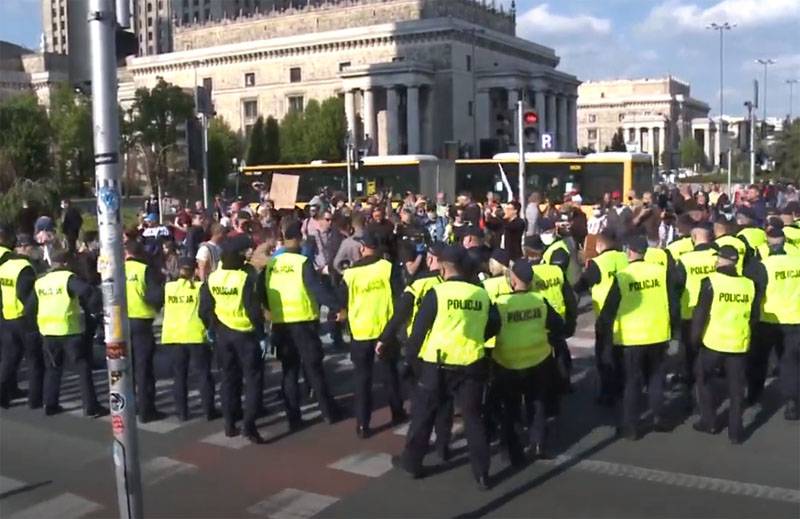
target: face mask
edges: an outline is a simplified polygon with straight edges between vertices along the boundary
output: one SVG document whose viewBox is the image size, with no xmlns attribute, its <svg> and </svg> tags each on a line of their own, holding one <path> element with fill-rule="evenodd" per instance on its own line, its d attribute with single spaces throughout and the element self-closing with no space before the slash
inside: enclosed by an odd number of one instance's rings
<svg viewBox="0 0 800 519">
<path fill-rule="evenodd" d="M 553 243 L 555 241 L 555 237 L 554 234 L 548 232 L 541 235 L 540 237 L 542 241 L 545 245 L 549 245 Z"/>
<path fill-rule="evenodd" d="M 600 217 L 602 213 L 601 210 L 595 210 L 594 209 L 593 214 L 595 217 Z"/>
</svg>

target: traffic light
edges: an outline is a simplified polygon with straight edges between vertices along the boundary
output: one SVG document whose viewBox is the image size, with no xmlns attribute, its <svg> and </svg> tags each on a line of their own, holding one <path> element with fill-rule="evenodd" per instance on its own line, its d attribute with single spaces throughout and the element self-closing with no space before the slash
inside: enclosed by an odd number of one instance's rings
<svg viewBox="0 0 800 519">
<path fill-rule="evenodd" d="M 523 124 L 523 132 L 524 136 L 523 141 L 526 145 L 532 144 L 534 145 L 538 142 L 539 132 L 538 126 L 539 118 L 538 113 L 534 110 L 530 108 L 524 108 L 522 116 Z"/>
</svg>

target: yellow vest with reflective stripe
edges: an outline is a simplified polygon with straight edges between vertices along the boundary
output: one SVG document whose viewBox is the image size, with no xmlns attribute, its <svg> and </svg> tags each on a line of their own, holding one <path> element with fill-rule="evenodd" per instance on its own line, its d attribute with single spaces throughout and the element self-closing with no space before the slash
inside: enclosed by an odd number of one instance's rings
<svg viewBox="0 0 800 519">
<path fill-rule="evenodd" d="M 518 370 L 533 367 L 541 363 L 551 355 L 552 349 L 548 341 L 548 331 L 546 326 L 547 314 L 547 308 L 544 298 L 533 292 L 518 292 L 499 296 L 496 302 L 501 319 L 501 326 L 492 355 L 493 359 L 502 366 L 508 369 Z"/>
<path fill-rule="evenodd" d="M 716 272 L 717 252 L 712 248 L 703 250 L 693 251 L 682 255 L 679 261 L 684 267 L 686 278 L 685 284 L 681 292 L 680 305 L 681 320 L 687 320 L 691 319 L 693 311 L 697 304 L 702 280 L 710 274 Z"/>
<path fill-rule="evenodd" d="M 138 319 L 154 319 L 157 312 L 145 301 L 146 285 L 145 273 L 148 266 L 142 262 L 131 260 L 125 260 L 126 289 L 128 317 Z"/>
<path fill-rule="evenodd" d="M 783 246 L 784 254 L 791 256 L 800 256 L 800 247 L 794 245 L 786 241 Z M 772 255 L 773 254 L 768 244 L 761 244 L 757 249 L 757 254 L 759 258 L 763 260 L 763 259 Z"/>
<path fill-rule="evenodd" d="M 591 259 L 597 267 L 600 273 L 600 281 L 591 287 L 591 292 L 592 304 L 595 315 L 599 315 L 612 285 L 615 276 L 618 271 L 622 270 L 628 266 L 628 261 L 625 253 L 617 250 L 606 250 L 597 256 Z"/>
<path fill-rule="evenodd" d="M 84 330 L 84 321 L 78 298 L 70 296 L 68 292 L 68 281 L 74 274 L 68 271 L 53 271 L 36 280 L 34 287 L 38 301 L 37 322 L 40 334 L 44 336 L 59 337 L 82 334 Z"/>
<path fill-rule="evenodd" d="M 558 266 L 543 264 L 539 264 L 532 267 L 533 273 L 533 281 L 531 286 L 533 291 L 544 297 L 554 310 L 564 319 L 566 318 L 566 304 L 563 296 L 564 274 Z"/>
<path fill-rule="evenodd" d="M 270 259 L 266 266 L 265 279 L 265 285 L 271 318 L 274 323 L 293 323 L 311 321 L 317 321 L 319 317 L 319 307 L 313 296 L 307 289 L 303 280 L 303 267 L 308 258 L 297 253 L 285 252 Z"/>
<path fill-rule="evenodd" d="M 0 264 L 0 292 L 2 295 L 2 317 L 6 320 L 12 320 L 20 318 L 24 315 L 24 302 L 17 299 L 17 284 L 20 273 L 27 267 L 31 266 L 27 259 L 20 258 L 18 259 L 10 259 Z"/>
<path fill-rule="evenodd" d="M 202 282 L 191 282 L 185 278 L 166 283 L 164 290 L 165 294 L 163 320 L 161 340 L 161 344 L 201 344 L 205 342 L 205 327 L 199 316 L 199 295 Z"/>
<path fill-rule="evenodd" d="M 343 272 L 343 279 L 348 289 L 348 321 L 353 339 L 358 340 L 368 340 L 377 339 L 390 319 L 393 312 L 393 306 L 391 282 L 392 265 L 388 260 L 380 259 L 378 261 L 365 265 L 350 267 Z"/>
<path fill-rule="evenodd" d="M 645 253 L 644 258 L 644 262 L 660 265 L 666 267 L 668 264 L 668 257 L 666 251 L 662 249 L 653 247 L 648 247 Z"/>
<path fill-rule="evenodd" d="M 737 250 L 739 257 L 736 266 L 737 274 L 741 276 L 743 272 L 744 258 L 746 254 L 746 244 L 738 237 L 731 235 L 723 235 L 716 239 L 715 242 L 719 247 L 726 245 L 731 245 Z"/>
<path fill-rule="evenodd" d="M 558 239 L 547 247 L 543 253 L 542 259 L 542 263 L 547 264 L 551 264 L 552 256 L 555 251 L 562 249 L 569 255 L 570 253 L 569 249 L 567 245 L 563 239 Z"/>
<path fill-rule="evenodd" d="M 404 291 L 411 294 L 414 299 L 412 306 L 412 313 L 407 324 L 407 335 L 410 336 L 412 331 L 414 319 L 415 319 L 421 305 L 424 296 L 432 287 L 442 283 L 442 278 L 438 275 L 433 276 L 428 276 L 414 280 L 411 284 L 406 287 Z"/>
<path fill-rule="evenodd" d="M 800 227 L 792 226 L 784 226 L 783 230 L 785 237 L 786 242 L 796 247 L 800 248 Z"/>
<path fill-rule="evenodd" d="M 694 245 L 690 236 L 685 236 L 676 239 L 666 246 L 666 249 L 670 254 L 674 260 L 678 260 L 683 254 L 693 251 Z"/>
<path fill-rule="evenodd" d="M 4 246 L 0 246 L 0 260 L 2 260 L 5 255 L 11 253 L 11 249 L 8 248 Z"/>
<path fill-rule="evenodd" d="M 778 324 L 800 324 L 800 257 L 784 255 L 772 255 L 762 260 L 767 272 L 768 279 L 762 303 L 760 318 L 762 322 Z"/>
<path fill-rule="evenodd" d="M 243 332 L 253 331 L 254 327 L 247 313 L 244 303 L 244 292 L 247 275 L 246 271 L 220 268 L 208 275 L 207 283 L 210 293 L 215 302 L 215 315 L 220 322 L 232 330 Z"/>
<path fill-rule="evenodd" d="M 767 243 L 767 238 L 765 230 L 757 227 L 746 227 L 737 232 L 737 236 L 745 239 L 747 243 L 752 249 L 756 249 L 761 245 Z"/>
<path fill-rule="evenodd" d="M 636 261 L 618 273 L 615 281 L 619 287 L 621 298 L 617 312 L 614 333 L 614 344 L 625 346 L 635 346 L 655 344 L 669 341 L 671 334 L 670 326 L 668 289 L 666 281 L 666 267 L 641 261 Z"/>
<path fill-rule="evenodd" d="M 730 276 L 716 272 L 708 275 L 713 291 L 713 298 L 707 325 L 703 333 L 702 341 L 707 348 L 724 353 L 745 353 L 748 349 L 751 334 L 750 323 L 751 309 L 755 291 L 754 283 L 750 279 L 739 276 Z"/>
<path fill-rule="evenodd" d="M 496 303 L 498 298 L 502 295 L 509 294 L 513 291 L 506 275 L 500 275 L 483 280 L 482 285 L 487 292 L 492 303 Z M 494 347 L 496 340 L 495 336 L 486 340 L 486 347 L 490 348 Z"/>
<path fill-rule="evenodd" d="M 467 366 L 485 357 L 484 344 L 484 337 L 491 302 L 486 291 L 482 288 L 463 281 L 446 281 L 432 288 L 436 295 L 437 305 L 436 317 L 418 356 L 424 361 L 431 363 L 440 363 L 455 366 Z"/>
</svg>

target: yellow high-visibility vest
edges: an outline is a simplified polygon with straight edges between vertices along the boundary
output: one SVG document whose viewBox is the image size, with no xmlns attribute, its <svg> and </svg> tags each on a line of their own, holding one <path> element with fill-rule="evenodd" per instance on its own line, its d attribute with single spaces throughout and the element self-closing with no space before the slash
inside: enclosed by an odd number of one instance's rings
<svg viewBox="0 0 800 519">
<path fill-rule="evenodd" d="M 671 335 L 669 315 L 669 302 L 666 278 L 666 268 L 660 265 L 640 261 L 636 261 L 617 274 L 615 281 L 620 291 L 621 300 L 617 311 L 614 332 L 614 343 L 623 346 L 635 346 L 655 344 L 669 341 Z"/>
<path fill-rule="evenodd" d="M 668 266 L 668 256 L 666 251 L 662 249 L 654 247 L 648 247 L 645 253 L 644 257 L 644 261 L 648 263 L 652 263 L 666 267 Z"/>
<path fill-rule="evenodd" d="M 390 319 L 393 312 L 393 306 L 391 282 L 392 265 L 388 260 L 381 259 L 368 265 L 354 266 L 346 269 L 342 275 L 348 291 L 348 321 L 353 339 L 358 340 L 368 340 L 377 339 Z"/>
<path fill-rule="evenodd" d="M 411 294 L 414 299 L 412 306 L 412 313 L 407 324 L 407 335 L 410 336 L 412 332 L 413 324 L 422 302 L 423 298 L 432 287 L 442 283 L 442 278 L 438 275 L 433 276 L 427 276 L 415 280 L 405 288 L 404 292 Z"/>
<path fill-rule="evenodd" d="M 679 261 L 684 267 L 686 278 L 685 284 L 681 293 L 680 304 L 681 320 L 687 320 L 691 319 L 693 311 L 697 304 L 702 280 L 710 274 L 716 272 L 716 265 L 718 256 L 716 250 L 710 248 L 703 250 L 690 252 L 682 255 Z"/>
<path fill-rule="evenodd" d="M 284 252 L 279 255 L 271 258 L 265 268 L 265 286 L 272 322 L 277 324 L 315 321 L 319 320 L 319 307 L 313 296 L 306 288 L 302 274 L 304 263 L 309 260 L 304 255 L 288 252 Z"/>
<path fill-rule="evenodd" d="M 0 266 L 0 292 L 2 295 L 2 317 L 6 320 L 12 320 L 21 318 L 24 314 L 24 302 L 17 299 L 17 284 L 20 273 L 26 268 L 32 266 L 27 259 L 21 258 L 5 260 Z"/>
<path fill-rule="evenodd" d="M 600 273 L 600 282 L 591 287 L 591 292 L 592 304 L 595 315 L 599 314 L 605 302 L 612 285 L 616 273 L 627 267 L 629 263 L 625 253 L 617 250 L 607 250 L 591 259 L 597 267 Z"/>
<path fill-rule="evenodd" d="M 513 291 L 506 275 L 500 275 L 483 280 L 482 285 L 487 292 L 491 301 L 496 304 L 498 298 L 502 295 L 509 294 Z M 486 348 L 494 348 L 496 337 L 491 337 L 486 342 Z"/>
<path fill-rule="evenodd" d="M 684 236 L 674 240 L 666 246 L 666 250 L 669 252 L 673 259 L 677 261 L 683 254 L 693 251 L 694 245 L 691 236 Z"/>
<path fill-rule="evenodd" d="M 232 330 L 243 332 L 249 332 L 254 330 L 254 326 L 247 313 L 244 303 L 244 293 L 247 276 L 246 271 L 221 268 L 208 275 L 207 284 L 211 295 L 215 302 L 215 315 L 220 322 Z"/>
<path fill-rule="evenodd" d="M 563 271 L 557 266 L 545 264 L 537 264 L 532 267 L 533 273 L 532 291 L 536 292 L 546 299 L 551 306 L 563 319 L 566 318 L 566 304 L 563 295 L 563 286 L 565 281 Z"/>
<path fill-rule="evenodd" d="M 146 287 L 146 281 L 145 276 L 147 265 L 139 261 L 131 260 L 126 260 L 124 265 L 126 278 L 126 289 L 128 317 L 135 319 L 155 319 L 157 312 L 145 299 Z"/>
<path fill-rule="evenodd" d="M 75 274 L 65 270 L 58 270 L 48 273 L 36 280 L 34 287 L 38 301 L 37 316 L 37 325 L 42 336 L 62 337 L 82 334 L 84 330 L 84 321 L 78 298 L 69 295 L 68 288 L 69 279 Z"/>
<path fill-rule="evenodd" d="M 784 255 L 772 255 L 762 260 L 767 272 L 768 279 L 762 303 L 760 318 L 762 322 L 777 324 L 800 324 L 800 257 Z"/>
<path fill-rule="evenodd" d="M 752 304 L 755 293 L 754 283 L 749 278 L 738 276 L 731 276 L 715 272 L 708 276 L 714 295 L 706 328 L 703 333 L 702 342 L 707 348 L 724 353 L 745 353 L 748 349 L 751 335 L 750 320 Z"/>
<path fill-rule="evenodd" d="M 746 245 L 742 239 L 732 235 L 723 235 L 716 239 L 715 242 L 719 247 L 726 245 L 731 245 L 736 249 L 739 257 L 736 266 L 737 275 L 742 275 L 743 272 L 744 260 L 746 253 Z"/>
<path fill-rule="evenodd" d="M 194 282 L 184 279 L 181 279 L 166 283 L 165 288 L 164 308 L 161 341 L 162 344 L 200 344 L 205 343 L 205 327 L 199 315 L 199 295 L 202 282 Z"/>
<path fill-rule="evenodd" d="M 491 357 L 502 366 L 508 369 L 520 370 L 536 366 L 548 358 L 552 354 L 552 349 L 548 341 L 548 331 L 546 326 L 547 314 L 547 306 L 543 297 L 533 292 L 529 291 L 500 295 L 496 303 L 501 319 L 501 327 L 496 339 L 496 343 Z"/>
<path fill-rule="evenodd" d="M 753 249 L 757 249 L 761 245 L 767 243 L 766 231 L 763 229 L 755 227 L 746 227 L 737 232 L 737 236 L 745 239 L 748 245 Z"/>
<path fill-rule="evenodd" d="M 424 362 L 439 363 L 456 366 L 467 366 L 485 357 L 484 344 L 484 336 L 491 302 L 486 291 L 482 288 L 463 281 L 446 281 L 430 289 L 435 292 L 437 301 L 437 314 L 426 340 L 420 350 L 419 356 Z"/>
</svg>

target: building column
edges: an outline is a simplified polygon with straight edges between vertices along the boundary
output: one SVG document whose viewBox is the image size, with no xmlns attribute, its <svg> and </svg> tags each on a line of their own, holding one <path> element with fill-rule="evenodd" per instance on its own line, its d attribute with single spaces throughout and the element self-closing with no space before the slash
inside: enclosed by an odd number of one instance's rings
<svg viewBox="0 0 800 519">
<path fill-rule="evenodd" d="M 425 88 L 425 92 L 423 132 L 422 139 L 423 145 L 422 153 L 435 154 L 436 151 L 434 147 L 434 89 L 433 84 Z"/>
<path fill-rule="evenodd" d="M 649 140 L 650 154 L 652 155 L 654 164 L 658 164 L 657 152 L 656 148 L 655 127 L 650 127 L 648 130 L 649 136 Z"/>
<path fill-rule="evenodd" d="M 477 134 L 476 150 L 479 152 L 480 148 L 480 140 L 489 138 L 491 129 L 490 120 L 491 102 L 489 90 L 479 90 L 476 95 L 476 102 L 475 111 Z"/>
<path fill-rule="evenodd" d="M 556 145 L 558 150 L 564 151 L 568 149 L 567 144 L 567 101 L 564 95 L 559 94 L 557 98 L 557 132 Z"/>
<path fill-rule="evenodd" d="M 362 113 L 365 137 L 370 137 L 371 145 L 368 150 L 368 154 L 372 154 L 377 147 L 376 115 L 375 106 L 375 100 L 374 91 L 370 88 L 363 90 L 363 109 Z"/>
<path fill-rule="evenodd" d="M 656 162 L 665 168 L 667 165 L 666 161 L 662 161 L 662 157 L 666 155 L 668 158 L 671 154 L 666 151 L 666 136 L 668 125 L 666 121 L 663 127 L 659 127 L 659 160 Z"/>
<path fill-rule="evenodd" d="M 398 154 L 400 147 L 399 122 L 399 94 L 396 87 L 392 86 L 386 88 L 387 135 L 387 152 L 389 155 Z"/>
<path fill-rule="evenodd" d="M 518 102 L 520 98 L 520 92 L 515 89 L 507 89 L 508 105 L 508 110 L 516 110 Z"/>
<path fill-rule="evenodd" d="M 407 154 L 420 154 L 420 123 L 419 100 L 419 87 L 415 85 L 407 87 L 406 109 L 407 147 Z"/>
<path fill-rule="evenodd" d="M 569 96 L 567 100 L 567 146 L 567 151 L 574 152 L 578 149 L 577 139 L 577 105 L 575 96 Z"/>
<path fill-rule="evenodd" d="M 356 118 L 355 95 L 355 90 L 346 90 L 344 96 L 344 100 L 347 129 L 355 142 L 357 140 L 356 129 Z"/>
<path fill-rule="evenodd" d="M 540 133 L 541 133 L 546 121 L 546 98 L 544 92 L 538 90 L 534 92 L 535 105 L 535 109 L 537 113 L 539 122 Z"/>
<path fill-rule="evenodd" d="M 556 103 L 556 98 L 554 94 L 550 93 L 546 95 L 546 132 L 550 134 L 554 137 L 556 136 L 556 122 L 557 118 Z"/>
</svg>

